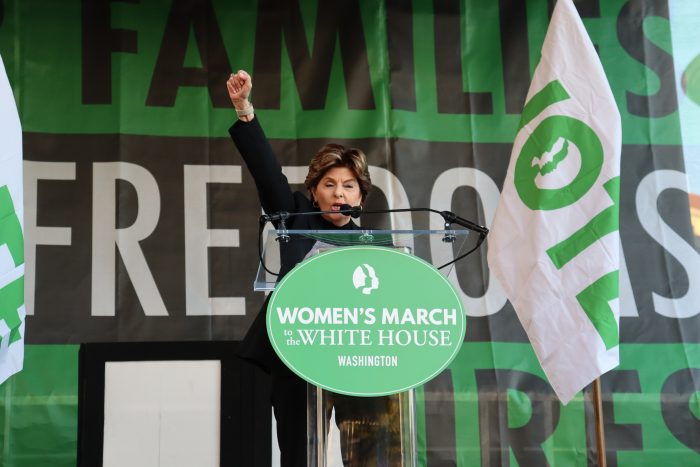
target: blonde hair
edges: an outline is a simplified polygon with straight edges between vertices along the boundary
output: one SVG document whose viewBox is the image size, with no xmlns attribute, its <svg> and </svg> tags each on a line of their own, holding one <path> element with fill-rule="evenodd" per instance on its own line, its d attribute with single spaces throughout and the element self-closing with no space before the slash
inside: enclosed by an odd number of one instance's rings
<svg viewBox="0 0 700 467">
<path fill-rule="evenodd" d="M 365 154 L 361 150 L 354 148 L 350 148 L 337 144 L 327 144 L 321 148 L 311 160 L 309 164 L 308 173 L 304 183 L 306 187 L 309 191 L 316 187 L 328 170 L 337 167 L 344 167 L 349 169 L 358 181 L 363 204 L 372 186 Z"/>
</svg>

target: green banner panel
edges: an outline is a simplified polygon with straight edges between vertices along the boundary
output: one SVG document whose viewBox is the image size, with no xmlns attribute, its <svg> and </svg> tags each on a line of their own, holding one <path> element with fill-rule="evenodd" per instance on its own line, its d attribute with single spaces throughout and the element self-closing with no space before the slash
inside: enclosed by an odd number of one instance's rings
<svg viewBox="0 0 700 467">
<path fill-rule="evenodd" d="M 16 99 L 24 131 L 26 352 L 25 369 L 0 387 L 2 465 L 14 466 L 73 465 L 75 461 L 77 388 L 77 344 L 85 342 L 133 342 L 242 339 L 265 298 L 250 289 L 257 264 L 257 222 L 260 212 L 256 187 L 226 132 L 235 119 L 224 84 L 231 71 L 246 69 L 254 78 L 252 102 L 292 187 L 301 191 L 308 158 L 327 141 L 362 148 L 367 154 L 374 185 L 366 209 L 422 207 L 449 210 L 488 227 L 499 198 L 514 137 L 554 3 L 548 0 L 226 1 L 222 0 L 0 0 L 0 50 Z M 620 186 L 620 292 L 621 366 L 602 378 L 609 465 L 691 465 L 700 463 L 700 109 L 699 101 L 700 7 L 696 0 L 576 0 L 575 5 L 598 52 L 622 117 L 623 141 Z M 421 391 L 421 465 L 593 465 L 592 412 L 585 392 L 563 408 L 552 395 L 511 306 L 489 273 L 484 248 L 457 265 L 457 288 L 468 318 L 464 349 L 448 368 Z M 441 229 L 442 220 L 416 213 L 403 216 L 363 216 L 362 223 L 374 228 Z M 450 255 L 441 245 L 416 244 L 423 258 Z M 205 304 L 220 299 L 228 313 L 215 315 Z M 206 243 L 216 230 L 227 239 L 216 245 Z"/>
</svg>

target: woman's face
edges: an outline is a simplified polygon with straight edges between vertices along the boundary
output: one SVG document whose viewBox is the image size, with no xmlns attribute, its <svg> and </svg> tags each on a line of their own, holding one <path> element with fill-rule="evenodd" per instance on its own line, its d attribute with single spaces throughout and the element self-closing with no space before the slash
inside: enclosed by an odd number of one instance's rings
<svg viewBox="0 0 700 467">
<path fill-rule="evenodd" d="M 358 206 L 361 202 L 361 193 L 358 182 L 352 171 L 346 167 L 335 167 L 328 170 L 321 179 L 317 185 L 310 190 L 321 211 L 335 211 L 339 210 L 341 205 L 346 204 L 353 206 Z M 322 217 L 336 226 L 341 227 L 349 222 L 350 217 L 342 214 L 323 214 Z"/>
</svg>

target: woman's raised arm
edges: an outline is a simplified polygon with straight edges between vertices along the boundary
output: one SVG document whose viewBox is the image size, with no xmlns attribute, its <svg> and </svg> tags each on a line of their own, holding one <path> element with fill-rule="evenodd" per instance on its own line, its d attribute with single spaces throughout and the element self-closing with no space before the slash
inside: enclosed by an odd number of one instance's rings
<svg viewBox="0 0 700 467">
<path fill-rule="evenodd" d="M 236 73 L 232 74 L 226 83 L 230 98 L 239 119 L 229 130 L 230 135 L 243 158 L 255 182 L 262 207 L 267 214 L 282 211 L 293 211 L 295 207 L 294 196 L 287 179 L 282 172 L 281 167 L 259 123 L 255 117 L 253 108 L 248 98 L 252 89 L 252 77 L 246 72 L 241 70 Z"/>
</svg>

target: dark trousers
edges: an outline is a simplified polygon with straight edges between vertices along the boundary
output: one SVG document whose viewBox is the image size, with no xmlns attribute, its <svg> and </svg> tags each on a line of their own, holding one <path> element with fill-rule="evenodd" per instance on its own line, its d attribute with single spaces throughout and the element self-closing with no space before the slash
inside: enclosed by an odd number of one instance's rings
<svg viewBox="0 0 700 467">
<path fill-rule="evenodd" d="M 307 467 L 307 416 L 306 412 L 307 390 L 307 383 L 285 367 L 272 372 L 271 400 L 277 425 L 277 438 L 281 453 L 281 467 Z"/>
</svg>

